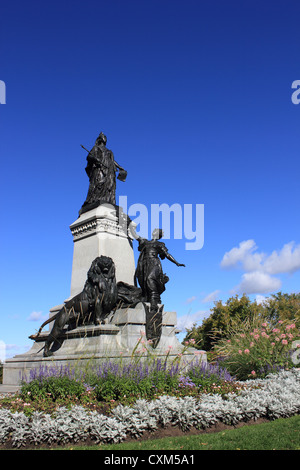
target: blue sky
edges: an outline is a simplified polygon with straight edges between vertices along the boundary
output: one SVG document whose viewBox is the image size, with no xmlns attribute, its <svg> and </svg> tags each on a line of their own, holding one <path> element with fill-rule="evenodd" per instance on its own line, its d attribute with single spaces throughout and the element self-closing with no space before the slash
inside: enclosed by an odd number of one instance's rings
<svg viewBox="0 0 300 470">
<path fill-rule="evenodd" d="M 162 299 L 167 310 L 176 310 L 180 327 L 207 317 L 215 299 L 225 300 L 236 293 L 245 292 L 255 299 L 276 292 L 298 292 L 300 281 L 299 192 L 300 106 L 292 103 L 292 82 L 300 79 L 299 56 L 299 1 L 186 1 L 128 0 L 27 2 L 11 0 L 1 7 L 0 45 L 1 59 L 0 79 L 6 83 L 6 105 L 0 105 L 1 197 L 1 218 L 0 339 L 6 343 L 8 357 L 29 349 L 31 342 L 27 337 L 35 331 L 53 306 L 61 303 L 70 295 L 73 243 L 69 225 L 74 222 L 87 193 L 88 181 L 84 170 L 86 155 L 80 144 L 90 149 L 101 130 L 108 136 L 107 147 L 113 150 L 116 160 L 128 170 L 127 182 L 118 184 L 117 197 L 126 195 L 129 205 L 140 203 L 150 208 L 151 204 L 205 204 L 204 247 L 198 251 L 185 249 L 185 240 L 165 240 L 169 250 L 187 268 L 179 268 L 165 260 L 162 266 L 171 279 Z"/>
</svg>

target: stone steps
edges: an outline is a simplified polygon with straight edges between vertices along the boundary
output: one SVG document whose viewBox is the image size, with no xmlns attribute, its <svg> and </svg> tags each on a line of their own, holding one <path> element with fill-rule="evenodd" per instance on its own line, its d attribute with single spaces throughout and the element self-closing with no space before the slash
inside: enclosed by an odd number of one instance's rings
<svg viewBox="0 0 300 470">
<path fill-rule="evenodd" d="M 2 394 L 3 395 L 8 395 L 14 393 L 15 393 L 20 390 L 20 386 L 16 385 L 8 385 L 0 384 L 0 398 Z"/>
</svg>

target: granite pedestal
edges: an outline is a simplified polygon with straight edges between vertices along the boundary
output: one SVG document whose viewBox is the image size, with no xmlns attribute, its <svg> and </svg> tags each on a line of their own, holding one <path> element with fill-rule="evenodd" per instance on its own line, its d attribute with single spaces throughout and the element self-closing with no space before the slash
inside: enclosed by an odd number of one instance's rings
<svg viewBox="0 0 300 470">
<path fill-rule="evenodd" d="M 78 219 L 70 225 L 74 243 L 73 260 L 71 283 L 71 297 L 81 292 L 85 283 L 87 274 L 93 260 L 97 257 L 103 255 L 112 258 L 114 262 L 116 270 L 116 282 L 122 281 L 133 286 L 134 282 L 135 264 L 132 243 L 132 237 L 126 223 L 126 217 L 121 208 L 108 204 L 102 204 L 97 207 L 80 215 Z"/>
</svg>

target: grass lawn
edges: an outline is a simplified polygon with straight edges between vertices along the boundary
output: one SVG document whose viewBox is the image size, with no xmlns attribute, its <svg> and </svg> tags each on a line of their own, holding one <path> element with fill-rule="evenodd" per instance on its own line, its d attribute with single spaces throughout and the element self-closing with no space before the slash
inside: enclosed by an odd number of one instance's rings
<svg viewBox="0 0 300 470">
<path fill-rule="evenodd" d="M 216 433 L 210 433 L 179 437 L 168 437 L 160 439 L 146 440 L 138 440 L 135 442 L 126 442 L 119 444 L 87 446 L 69 446 L 63 449 L 82 450 L 150 450 L 234 450 L 300 450 L 300 416 L 298 415 L 293 417 L 284 419 L 278 419 L 268 423 L 256 424 L 242 427 L 237 429 L 231 429 Z"/>
</svg>

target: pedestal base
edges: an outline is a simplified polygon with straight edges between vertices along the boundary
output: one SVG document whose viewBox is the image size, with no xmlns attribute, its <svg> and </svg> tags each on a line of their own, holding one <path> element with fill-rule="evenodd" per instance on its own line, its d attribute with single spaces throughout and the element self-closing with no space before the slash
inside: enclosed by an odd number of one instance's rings
<svg viewBox="0 0 300 470">
<path fill-rule="evenodd" d="M 121 281 L 134 286 L 134 280 L 135 266 L 132 242 L 127 229 L 127 216 L 123 213 L 122 208 L 108 204 L 101 204 L 93 209 L 83 213 L 70 227 L 73 236 L 74 246 L 71 285 L 71 298 L 82 291 L 86 280 L 87 273 L 93 260 L 97 257 L 103 255 L 111 258 L 114 262 L 116 270 L 116 278 L 117 282 Z"/>
<path fill-rule="evenodd" d="M 42 333 L 27 353 L 13 357 L 5 362 L 3 373 L 3 385 L 18 385 L 25 377 L 29 378 L 30 370 L 38 369 L 42 366 L 54 367 L 67 366 L 73 368 L 87 370 L 106 360 L 114 360 L 131 361 L 133 355 L 146 359 L 152 356 L 172 361 L 182 353 L 186 361 L 192 361 L 199 352 L 192 348 L 185 350 L 176 337 L 176 323 L 177 317 L 176 312 L 163 312 L 162 321 L 162 334 L 158 346 L 154 349 L 148 344 L 145 335 L 146 316 L 143 304 L 139 303 L 135 308 L 119 309 L 109 319 L 109 323 L 98 326 L 90 325 L 82 326 L 72 330 L 66 330 L 59 344 L 52 345 L 53 357 L 43 357 L 43 346 L 49 332 Z M 207 361 L 206 354 L 203 350 L 201 356 L 203 362 Z"/>
</svg>

